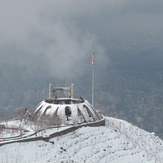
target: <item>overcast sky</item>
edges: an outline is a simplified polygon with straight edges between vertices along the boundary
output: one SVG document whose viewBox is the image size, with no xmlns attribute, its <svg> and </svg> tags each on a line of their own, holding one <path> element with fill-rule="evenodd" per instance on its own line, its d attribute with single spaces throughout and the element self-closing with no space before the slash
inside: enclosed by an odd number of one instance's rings
<svg viewBox="0 0 163 163">
<path fill-rule="evenodd" d="M 75 76 L 82 76 L 90 69 L 91 52 L 95 49 L 97 65 L 102 69 L 111 62 L 109 58 L 108 49 L 120 48 L 124 49 L 137 47 L 142 48 L 162 48 L 163 20 L 163 0 L 157 0 L 154 1 L 150 0 L 85 0 L 54 0 L 56 1 L 48 0 L 0 0 L 0 63 L 17 64 L 21 67 L 30 65 L 28 70 L 31 72 L 39 71 L 41 67 L 45 67 L 51 75 L 60 79 L 64 78 L 72 78 Z"/>
</svg>

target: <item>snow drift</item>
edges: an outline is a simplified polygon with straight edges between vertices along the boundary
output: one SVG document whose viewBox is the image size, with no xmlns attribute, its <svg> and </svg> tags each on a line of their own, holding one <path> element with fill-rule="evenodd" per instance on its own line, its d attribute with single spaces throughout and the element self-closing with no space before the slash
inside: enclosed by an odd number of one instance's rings
<svg viewBox="0 0 163 163">
<path fill-rule="evenodd" d="M 0 147 L 0 157 L 2 163 L 17 163 L 21 162 L 26 163 L 37 163 L 35 162 L 43 163 L 47 162 L 64 163 L 108 163 L 108 162 L 113 163 L 163 163 L 163 141 L 153 133 L 149 133 L 132 125 L 128 122 L 117 119 L 106 117 L 106 125 L 99 127 L 83 127 L 76 130 L 72 132 L 62 136 L 53 138 L 49 140 L 49 142 L 40 141 L 32 142 L 20 143 L 8 144 Z"/>
</svg>

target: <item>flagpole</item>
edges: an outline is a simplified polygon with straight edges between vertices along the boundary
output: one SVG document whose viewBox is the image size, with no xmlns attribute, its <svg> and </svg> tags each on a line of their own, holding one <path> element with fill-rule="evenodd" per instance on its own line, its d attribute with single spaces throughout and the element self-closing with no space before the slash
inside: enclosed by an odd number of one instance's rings
<svg viewBox="0 0 163 163">
<path fill-rule="evenodd" d="M 95 53 L 93 50 L 92 55 L 92 63 L 91 61 L 92 65 L 92 105 L 94 108 L 94 100 L 95 86 L 95 55 L 94 57 Z"/>
</svg>

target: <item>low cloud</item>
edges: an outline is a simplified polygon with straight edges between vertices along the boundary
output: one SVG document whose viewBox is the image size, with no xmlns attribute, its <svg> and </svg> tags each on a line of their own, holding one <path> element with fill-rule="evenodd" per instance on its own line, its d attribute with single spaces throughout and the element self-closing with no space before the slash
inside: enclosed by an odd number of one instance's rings
<svg viewBox="0 0 163 163">
<path fill-rule="evenodd" d="M 17 64 L 21 66 L 28 66 L 29 72 L 35 72 L 45 68 L 48 74 L 60 79 L 71 78 L 84 75 L 87 71 L 89 69 L 92 51 L 95 50 L 97 55 L 97 60 L 100 68 L 111 63 L 105 49 L 112 47 L 116 48 L 117 44 L 120 47 L 128 47 L 135 37 L 134 44 L 140 42 L 136 36 L 138 31 L 146 32 L 149 31 L 150 35 L 147 34 L 150 38 L 152 32 L 153 42 L 155 42 L 158 36 L 157 32 L 161 31 L 163 26 L 162 19 L 162 11 L 159 6 L 163 5 L 162 1 L 157 0 L 155 1 L 145 1 L 113 0 L 103 0 L 101 1 L 97 0 L 77 1 L 73 0 L 65 1 L 67 0 L 59 1 L 61 0 L 52 1 L 48 0 L 46 1 L 40 0 L 30 1 L 21 0 L 9 1 L 1 0 L 0 13 L 0 47 L 0 57 L 1 63 L 13 64 Z"/>
<path fill-rule="evenodd" d="M 100 53 L 102 59 L 104 55 L 101 45 L 99 44 L 96 36 L 90 32 L 83 32 L 75 23 L 73 19 L 75 13 L 71 13 L 69 18 L 65 14 L 70 10 L 66 11 L 66 5 L 58 1 L 52 3 L 52 2 L 35 1 L 35 2 L 30 1 L 28 2 L 16 0 L 16 1 L 11 3 L 3 1 L 0 12 L 1 27 L 0 32 L 1 36 L 0 40 L 1 44 L 1 48 L 0 52 L 1 61 L 10 64 L 17 64 L 21 66 L 28 66 L 28 69 L 31 69 L 30 72 L 39 70 L 39 68 L 44 67 L 47 69 L 48 73 L 55 77 L 62 79 L 75 77 L 82 75 L 86 72 L 90 62 L 92 50 L 95 50 Z M 62 8 L 62 11 L 59 10 Z M 52 12 L 54 9 L 54 13 Z"/>
</svg>

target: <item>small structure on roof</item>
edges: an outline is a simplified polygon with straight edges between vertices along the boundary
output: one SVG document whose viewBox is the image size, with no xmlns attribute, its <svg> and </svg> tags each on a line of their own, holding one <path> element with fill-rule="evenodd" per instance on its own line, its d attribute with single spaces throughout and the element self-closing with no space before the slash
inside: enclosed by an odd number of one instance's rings
<svg viewBox="0 0 163 163">
<path fill-rule="evenodd" d="M 37 106 L 35 111 L 34 112 L 34 116 L 35 120 L 40 121 L 47 121 L 47 120 L 53 125 L 59 125 L 57 126 L 64 125 L 72 125 L 96 123 L 103 121 L 103 123 L 99 123 L 103 125 L 105 124 L 104 116 L 99 114 L 88 101 L 82 98 L 74 98 L 74 86 L 72 83 L 71 87 L 55 87 L 54 89 L 51 83 L 49 86 L 49 98 L 44 100 Z M 58 97 L 60 92 L 64 92 L 65 93 L 65 97 L 64 98 L 60 98 Z"/>
</svg>

